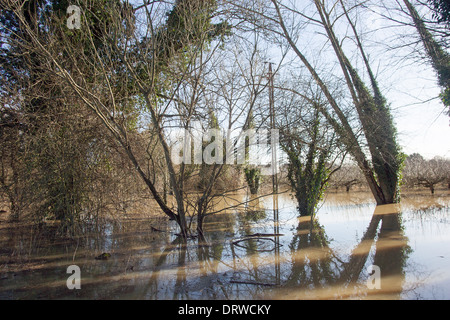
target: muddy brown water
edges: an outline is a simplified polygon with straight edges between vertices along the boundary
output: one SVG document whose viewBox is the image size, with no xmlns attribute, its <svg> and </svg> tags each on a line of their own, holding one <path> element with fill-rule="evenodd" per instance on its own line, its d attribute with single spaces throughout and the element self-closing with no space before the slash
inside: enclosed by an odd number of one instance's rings
<svg viewBox="0 0 450 320">
<path fill-rule="evenodd" d="M 291 196 L 287 194 L 269 196 L 254 200 L 246 207 L 239 206 L 222 211 L 206 220 L 205 232 L 207 245 L 198 246 L 198 240 L 191 240 L 185 245 L 177 241 L 175 225 L 170 222 L 165 224 L 151 218 L 132 218 L 103 225 L 101 234 L 85 235 L 80 240 L 63 240 L 28 226 L 13 228 L 3 225 L 0 229 L 0 299 L 174 299 L 178 300 L 205 299 L 450 299 L 450 192 L 443 190 L 433 196 L 420 192 L 405 194 L 401 204 L 376 206 L 370 194 L 363 192 L 327 194 L 315 220 L 299 217 Z M 80 289 L 67 289 L 67 268 L 72 265 L 80 267 Z M 236 204 L 245 199 L 245 194 L 235 194 L 215 205 L 219 210 Z M 103 251 L 112 254 L 108 260 L 95 260 Z"/>
</svg>

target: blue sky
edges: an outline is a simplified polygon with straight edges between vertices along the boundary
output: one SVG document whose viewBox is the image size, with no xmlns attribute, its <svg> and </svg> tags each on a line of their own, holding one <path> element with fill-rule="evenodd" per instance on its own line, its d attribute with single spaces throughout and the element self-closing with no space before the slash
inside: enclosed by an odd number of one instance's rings
<svg viewBox="0 0 450 320">
<path fill-rule="evenodd" d="M 399 79 L 389 92 L 387 96 L 391 105 L 392 111 L 398 130 L 400 143 L 405 153 L 410 154 L 416 152 L 421 154 L 426 158 L 432 158 L 438 156 L 450 158 L 450 117 L 443 113 L 445 108 L 441 101 L 437 98 L 440 92 L 440 88 L 436 85 L 437 79 L 435 74 L 430 65 L 425 63 L 414 68 L 408 68 L 398 72 L 395 77 Z"/>
</svg>

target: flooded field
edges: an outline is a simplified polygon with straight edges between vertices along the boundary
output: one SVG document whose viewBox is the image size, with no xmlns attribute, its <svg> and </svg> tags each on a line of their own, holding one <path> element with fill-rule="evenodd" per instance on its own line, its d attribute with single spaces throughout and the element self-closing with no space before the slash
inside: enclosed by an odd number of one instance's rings
<svg viewBox="0 0 450 320">
<path fill-rule="evenodd" d="M 19 229 L 3 224 L 0 230 L 0 299 L 251 299 L 450 299 L 450 192 L 442 190 L 433 196 L 424 192 L 406 193 L 400 205 L 376 206 L 370 194 L 365 192 L 329 193 L 314 220 L 298 216 L 295 201 L 287 194 L 254 199 L 247 207 L 238 206 L 220 212 L 207 220 L 205 234 L 208 243 L 200 246 L 195 238 L 185 245 L 177 240 L 175 225 L 162 219 L 132 217 L 104 225 L 102 236 L 84 236 L 78 240 L 61 240 L 29 226 L 23 226 Z M 72 265 L 79 266 L 81 289 L 69 290 L 67 286 L 67 268 Z M 246 195 L 237 194 L 216 205 L 219 209 L 244 201 Z M 94 259 L 104 252 L 111 256 L 106 260 Z"/>
</svg>

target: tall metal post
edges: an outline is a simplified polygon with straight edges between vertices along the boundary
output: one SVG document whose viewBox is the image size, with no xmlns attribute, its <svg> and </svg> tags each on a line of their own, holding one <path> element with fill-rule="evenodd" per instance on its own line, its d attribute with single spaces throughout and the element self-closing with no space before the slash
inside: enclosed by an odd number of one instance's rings
<svg viewBox="0 0 450 320">
<path fill-rule="evenodd" d="M 269 63 L 269 72 L 268 77 L 269 83 L 268 88 L 269 86 L 269 103 L 270 121 L 270 125 L 271 129 L 275 129 L 275 119 L 274 96 L 274 84 L 273 79 L 274 77 L 272 67 L 272 63 Z M 272 161 L 271 165 L 272 169 L 272 173 L 273 193 L 278 193 L 277 159 L 277 155 L 276 144 L 274 143 L 273 132 L 271 132 L 271 147 Z"/>
<path fill-rule="evenodd" d="M 277 146 L 276 142 L 274 138 L 273 131 L 271 131 L 270 138 L 271 136 L 271 153 L 272 157 L 271 162 L 272 173 L 273 195 L 272 193 L 273 201 L 274 229 L 275 258 L 275 274 L 276 284 L 280 284 L 281 282 L 280 248 L 279 229 L 279 220 L 278 199 L 278 195 L 277 156 Z M 275 119 L 274 96 L 274 77 L 272 67 L 272 63 L 269 63 L 268 77 L 269 99 L 270 126 L 271 130 L 275 129 Z"/>
</svg>

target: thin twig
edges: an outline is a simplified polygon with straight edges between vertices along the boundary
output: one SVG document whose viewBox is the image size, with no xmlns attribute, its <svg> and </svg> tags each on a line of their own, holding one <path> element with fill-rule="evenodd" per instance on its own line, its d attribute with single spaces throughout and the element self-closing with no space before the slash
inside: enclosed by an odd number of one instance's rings
<svg viewBox="0 0 450 320">
<path fill-rule="evenodd" d="M 230 280 L 230 283 L 239 284 L 259 285 L 262 286 L 278 286 L 277 284 L 269 283 L 258 282 L 252 281 L 248 281 L 234 280 Z"/>
</svg>

